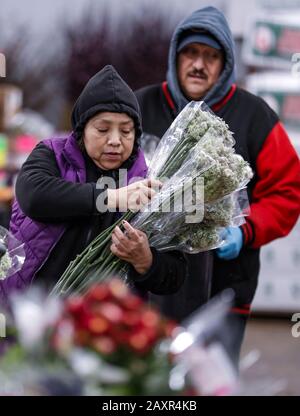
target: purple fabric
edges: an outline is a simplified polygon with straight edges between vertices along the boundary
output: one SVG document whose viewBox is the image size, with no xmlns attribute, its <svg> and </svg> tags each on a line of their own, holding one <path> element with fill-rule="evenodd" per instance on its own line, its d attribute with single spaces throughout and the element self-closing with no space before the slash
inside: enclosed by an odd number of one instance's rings
<svg viewBox="0 0 300 416">
<path fill-rule="evenodd" d="M 52 250 L 64 233 L 66 226 L 63 224 L 47 224 L 35 221 L 25 215 L 22 211 L 16 199 L 15 200 L 13 206 L 10 224 L 10 230 L 18 240 L 25 243 L 25 249 L 26 257 L 25 262 L 21 270 L 8 278 L 0 282 L 0 304 L 6 304 L 7 297 L 12 291 L 25 289 L 33 280 L 36 273 L 47 260 Z M 84 158 L 79 148 L 75 138 L 72 134 L 65 138 L 53 138 L 44 140 L 43 143 L 54 152 L 62 178 L 75 183 L 85 183 L 86 179 L 86 172 Z M 147 173 L 147 168 L 143 153 L 139 151 L 138 156 L 132 167 L 127 173 L 127 182 L 134 177 L 145 177 Z"/>
</svg>

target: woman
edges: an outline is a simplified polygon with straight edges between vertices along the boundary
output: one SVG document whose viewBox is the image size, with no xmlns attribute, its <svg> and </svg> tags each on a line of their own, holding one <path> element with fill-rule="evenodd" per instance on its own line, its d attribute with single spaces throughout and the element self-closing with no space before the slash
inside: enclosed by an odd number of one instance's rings
<svg viewBox="0 0 300 416">
<path fill-rule="evenodd" d="M 112 66 L 106 66 L 88 82 L 75 104 L 72 115 L 73 132 L 69 137 L 44 140 L 35 148 L 21 169 L 16 185 L 16 199 L 14 203 L 10 227 L 11 232 L 25 244 L 26 260 L 22 270 L 4 281 L 0 282 L 0 299 L 6 299 L 10 292 L 23 289 L 33 281 L 51 287 L 55 284 L 70 262 L 102 231 L 115 222 L 117 214 L 112 209 L 135 209 L 149 201 L 154 194 L 153 186 L 159 186 L 159 181 L 141 180 L 128 186 L 121 186 L 116 189 L 104 189 L 96 185 L 97 180 L 104 177 L 118 180 L 118 169 L 127 169 L 127 182 L 134 177 L 144 178 L 147 170 L 143 154 L 139 149 L 139 138 L 141 134 L 141 123 L 139 106 L 133 92 L 117 73 Z M 112 239 L 111 251 L 117 256 L 130 264 L 130 276 L 138 289 L 159 294 L 175 293 L 183 282 L 185 274 L 185 261 L 181 253 L 158 253 L 154 248 L 150 248 L 147 236 L 125 223 L 126 234 L 119 227 L 115 228 Z M 105 201 L 106 212 L 102 209 L 100 201 Z"/>
</svg>

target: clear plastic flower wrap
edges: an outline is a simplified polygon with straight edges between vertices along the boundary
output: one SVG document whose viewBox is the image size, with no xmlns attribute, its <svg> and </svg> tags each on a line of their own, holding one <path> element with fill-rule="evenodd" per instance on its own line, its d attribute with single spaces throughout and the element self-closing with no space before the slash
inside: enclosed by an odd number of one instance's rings
<svg viewBox="0 0 300 416">
<path fill-rule="evenodd" d="M 229 289 L 213 299 L 201 308 L 195 312 L 183 322 L 181 328 L 177 328 L 173 333 L 173 338 L 168 350 L 172 355 L 175 364 L 170 374 L 169 384 L 172 389 L 179 390 L 185 385 L 189 385 L 195 395 L 206 396 L 225 396 L 234 394 L 238 385 L 238 375 L 226 347 L 226 340 L 232 336 L 236 328 L 233 326 L 228 326 L 227 321 L 234 299 L 234 293 Z"/>
<path fill-rule="evenodd" d="M 243 222 L 243 218 L 247 213 L 248 198 L 246 192 L 239 193 L 239 200 L 243 200 L 242 207 L 236 203 L 236 192 L 244 188 L 252 177 L 252 172 L 248 164 L 241 156 L 236 154 L 233 147 L 235 143 L 231 132 L 223 120 L 215 116 L 203 102 L 191 102 L 180 114 L 163 137 L 154 155 L 149 168 L 148 177 L 153 178 L 158 178 L 164 181 L 164 186 L 152 201 L 131 221 L 132 225 L 144 231 L 150 236 L 157 231 L 162 232 L 164 240 L 169 239 L 171 230 L 171 235 L 179 237 L 181 231 L 186 235 L 188 228 L 194 234 L 196 229 L 187 226 L 187 222 L 202 223 L 203 231 L 199 234 L 206 234 L 212 229 L 212 244 L 201 247 L 209 249 L 218 247 L 222 243 L 214 229 L 231 225 L 240 226 Z M 200 214 L 191 219 L 191 214 L 187 219 L 187 215 L 196 211 Z M 156 236 L 152 241 L 160 240 L 160 236 Z"/>
<path fill-rule="evenodd" d="M 162 138 L 155 152 L 148 170 L 148 177 L 155 178 L 166 176 L 170 178 L 179 170 L 188 156 L 189 152 L 194 148 L 212 127 L 223 139 L 226 145 L 231 147 L 234 146 L 234 140 L 225 122 L 221 119 L 215 116 L 204 102 L 194 102 L 188 104 L 177 117 Z"/>
<path fill-rule="evenodd" d="M 201 209 L 204 203 L 203 191 L 205 191 L 202 177 L 206 172 L 214 166 L 215 162 L 207 153 L 200 151 L 187 159 L 181 167 L 170 179 L 166 178 L 162 178 L 164 183 L 161 189 L 154 197 L 149 204 L 143 207 L 141 211 L 131 220 L 131 224 L 143 231 L 147 230 L 146 226 L 149 222 L 153 228 L 159 230 L 159 224 L 162 220 L 168 222 L 168 218 L 172 217 L 172 214 L 178 214 L 184 216 L 195 209 Z"/>
<path fill-rule="evenodd" d="M 223 235 L 224 228 L 230 226 L 240 226 L 245 223 L 245 217 L 249 212 L 249 203 L 246 189 L 242 189 L 231 194 L 213 203 L 204 204 L 203 218 L 201 222 L 186 224 L 186 212 L 175 212 L 170 215 L 162 216 L 155 221 L 147 220 L 144 225 L 138 227 L 149 234 L 149 241 L 151 245 L 162 251 L 179 250 L 190 254 L 194 254 L 219 247 L 224 243 Z M 194 218 L 197 218 L 195 214 L 196 210 L 194 206 Z M 199 207 L 198 213 L 201 211 Z"/>
<path fill-rule="evenodd" d="M 25 255 L 24 244 L 20 243 L 8 230 L 1 226 L 0 227 L 0 280 L 4 280 L 21 269 L 24 263 L 25 259 Z"/>
<path fill-rule="evenodd" d="M 223 243 L 223 227 L 232 226 L 241 226 L 244 222 L 244 217 L 249 211 L 249 204 L 247 194 L 244 188 L 252 177 L 252 172 L 247 162 L 234 151 L 235 142 L 232 135 L 224 121 L 212 114 L 203 102 L 193 102 L 188 105 L 174 122 L 162 139 L 153 157 L 148 174 L 149 178 L 158 178 L 164 181 L 164 186 L 156 196 L 131 222 L 133 226 L 147 233 L 151 245 L 162 250 L 173 250 L 177 249 L 191 253 L 196 253 L 220 247 Z"/>
</svg>

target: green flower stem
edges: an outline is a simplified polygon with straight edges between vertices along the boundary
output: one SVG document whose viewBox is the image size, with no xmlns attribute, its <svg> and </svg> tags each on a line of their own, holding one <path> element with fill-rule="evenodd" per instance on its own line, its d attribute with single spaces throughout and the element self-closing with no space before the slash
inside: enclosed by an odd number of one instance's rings
<svg viewBox="0 0 300 416">
<path fill-rule="evenodd" d="M 121 223 L 125 220 L 130 221 L 137 213 L 128 210 L 119 220 L 103 232 L 72 262 L 64 273 L 52 292 L 52 294 L 56 295 L 60 293 L 65 295 L 70 293 L 72 289 L 81 284 L 81 281 L 87 271 L 91 270 L 97 264 L 104 261 L 106 266 L 112 258 L 109 254 L 106 258 L 109 251 L 109 245 L 111 238 L 111 234 L 114 228 L 118 225 L 122 227 Z M 99 255 L 99 259 L 95 260 Z"/>
<path fill-rule="evenodd" d="M 118 265 L 122 263 L 121 259 L 116 258 L 112 253 L 107 258 L 105 262 L 105 264 L 103 264 L 97 269 L 93 271 L 90 271 L 91 275 L 90 278 L 86 279 L 82 283 L 76 290 L 76 292 L 81 293 L 83 293 L 85 289 L 87 289 L 93 284 L 97 282 L 97 283 L 105 281 L 107 276 L 108 276 L 114 271 L 118 269 Z M 114 258 L 116 259 L 112 261 L 113 257 Z"/>
<path fill-rule="evenodd" d="M 172 176 L 176 170 L 176 167 L 180 166 L 182 162 L 187 155 L 191 148 L 189 143 L 188 142 L 189 146 L 187 146 L 183 144 L 183 148 L 179 147 L 181 148 L 177 150 L 174 149 L 173 155 L 170 155 L 168 162 L 167 162 L 162 171 L 158 175 L 160 178 Z"/>
</svg>

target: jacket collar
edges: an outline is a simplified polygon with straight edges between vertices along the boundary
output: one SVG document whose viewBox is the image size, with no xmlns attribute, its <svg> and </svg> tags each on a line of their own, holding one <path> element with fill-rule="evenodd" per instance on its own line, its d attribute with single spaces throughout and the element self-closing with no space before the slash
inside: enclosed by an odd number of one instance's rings
<svg viewBox="0 0 300 416">
<path fill-rule="evenodd" d="M 212 106 L 212 110 L 215 112 L 219 111 L 219 110 L 225 106 L 228 101 L 232 98 L 237 88 L 237 84 L 232 84 L 232 85 L 228 93 L 217 103 Z M 171 110 L 174 112 L 176 108 L 174 101 L 169 90 L 167 81 L 162 82 L 162 88 L 164 96 Z"/>
<path fill-rule="evenodd" d="M 64 146 L 62 153 L 65 159 L 70 165 L 74 167 L 77 172 L 80 182 L 85 182 L 86 176 L 86 169 L 85 164 L 84 157 L 78 145 L 78 143 L 73 133 L 73 131 L 68 137 Z"/>
<path fill-rule="evenodd" d="M 84 169 L 85 165 L 84 157 L 78 145 L 78 143 L 73 133 L 71 133 L 68 137 L 64 146 L 63 150 L 63 154 L 65 158 L 71 165 L 80 170 L 80 169 Z"/>
</svg>

